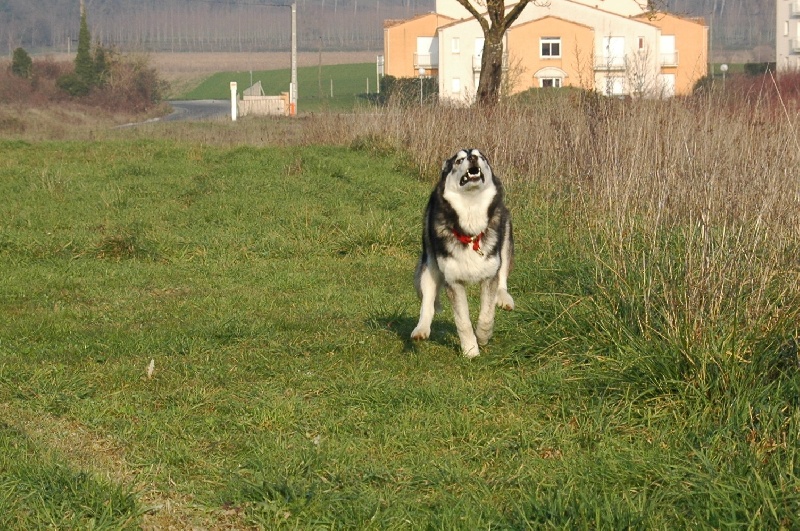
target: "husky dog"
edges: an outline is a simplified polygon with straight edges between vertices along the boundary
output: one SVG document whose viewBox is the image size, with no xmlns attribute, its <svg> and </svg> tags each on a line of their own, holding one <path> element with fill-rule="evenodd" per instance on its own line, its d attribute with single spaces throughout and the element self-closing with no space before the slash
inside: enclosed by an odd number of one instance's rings
<svg viewBox="0 0 800 531">
<path fill-rule="evenodd" d="M 420 320 L 410 336 L 415 340 L 428 339 L 434 313 L 440 310 L 439 298 L 441 287 L 445 288 L 452 307 L 463 355 L 471 359 L 479 355 L 479 345 L 486 345 L 493 333 L 495 305 L 507 310 L 514 309 L 514 302 L 507 290 L 507 279 L 513 265 L 513 241 L 510 214 L 503 202 L 504 191 L 501 182 L 493 172 L 486 157 L 478 149 L 463 149 L 444 162 L 439 183 L 432 192 L 425 211 L 421 256 L 416 269 L 415 286 L 421 299 Z M 466 285 L 480 283 L 481 288 L 480 309 L 476 329 L 471 326 Z"/>
</svg>

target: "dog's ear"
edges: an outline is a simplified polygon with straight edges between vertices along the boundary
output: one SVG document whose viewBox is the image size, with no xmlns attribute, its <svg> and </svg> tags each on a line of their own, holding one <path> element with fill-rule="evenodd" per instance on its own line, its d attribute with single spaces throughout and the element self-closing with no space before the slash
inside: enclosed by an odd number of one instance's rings
<svg viewBox="0 0 800 531">
<path fill-rule="evenodd" d="M 442 178 L 446 177 L 452 170 L 453 168 L 453 164 L 455 156 L 449 158 L 445 160 L 442 166 L 441 175 Z"/>
</svg>

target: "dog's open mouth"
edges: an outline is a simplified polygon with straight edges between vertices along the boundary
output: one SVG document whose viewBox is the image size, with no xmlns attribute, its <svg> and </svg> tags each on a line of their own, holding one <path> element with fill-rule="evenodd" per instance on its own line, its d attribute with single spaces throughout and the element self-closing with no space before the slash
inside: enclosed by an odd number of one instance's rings
<svg viewBox="0 0 800 531">
<path fill-rule="evenodd" d="M 462 177 L 460 181 L 460 185 L 463 186 L 471 182 L 484 182 L 484 176 L 481 170 L 478 166 L 474 166 L 469 168 L 467 172 Z"/>
</svg>

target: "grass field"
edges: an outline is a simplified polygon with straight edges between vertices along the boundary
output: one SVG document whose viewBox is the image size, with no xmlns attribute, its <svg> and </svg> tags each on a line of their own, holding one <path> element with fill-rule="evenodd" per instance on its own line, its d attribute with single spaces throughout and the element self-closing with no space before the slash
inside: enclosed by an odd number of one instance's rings
<svg viewBox="0 0 800 531">
<path fill-rule="evenodd" d="M 766 81 L 737 95 L 713 85 L 698 97 L 660 102 L 611 100 L 576 92 L 547 92 L 529 104 L 509 102 L 487 111 L 431 106 L 186 124 L 157 123 L 109 131 L 97 124 L 47 131 L 31 128 L 21 112 L 0 143 L 0 529 L 212 529 L 590 529 L 792 529 L 800 527 L 800 262 L 800 157 L 797 109 L 770 94 Z M 495 336 L 475 361 L 461 358 L 450 309 L 435 318 L 430 342 L 409 341 L 419 311 L 411 280 L 419 246 L 420 215 L 443 158 L 463 146 L 480 146 L 505 180 L 514 221 L 517 258 L 509 284 L 517 310 L 498 314 Z"/>
<path fill-rule="evenodd" d="M 297 69 L 298 87 L 298 108 L 302 108 L 303 112 L 351 110 L 358 100 L 358 96 L 377 90 L 376 67 L 374 63 L 339 65 L 322 65 L 318 67 L 301 67 Z M 174 99 L 226 99 L 230 97 L 229 83 L 236 80 L 240 93 L 251 85 L 251 72 L 225 72 L 214 74 L 204 80 L 196 87 Z M 252 82 L 261 81 L 264 92 L 268 95 L 278 95 L 282 92 L 288 92 L 292 72 L 288 69 L 257 71 L 252 72 Z"/>
<path fill-rule="evenodd" d="M 575 214 L 572 203 L 533 185 L 511 185 L 518 254 L 511 284 L 519 308 L 499 314 L 495 338 L 476 361 L 462 360 L 449 310 L 435 320 L 432 341 L 413 345 L 407 338 L 416 320 L 417 302 L 410 282 L 418 248 L 418 222 L 430 185 L 415 178 L 406 156 L 360 147 L 221 147 L 169 141 L 121 139 L 87 143 L 0 143 L 1 228 L 0 327 L 0 528 L 287 528 L 462 529 L 550 527 L 563 528 L 791 528 L 800 525 L 797 346 L 778 324 L 761 336 L 739 340 L 720 334 L 717 345 L 677 348 L 665 323 L 642 323 L 647 311 L 613 292 L 598 259 L 612 260 L 615 250 L 591 250 L 597 239 Z M 686 242 L 663 240 L 677 254 Z"/>
</svg>

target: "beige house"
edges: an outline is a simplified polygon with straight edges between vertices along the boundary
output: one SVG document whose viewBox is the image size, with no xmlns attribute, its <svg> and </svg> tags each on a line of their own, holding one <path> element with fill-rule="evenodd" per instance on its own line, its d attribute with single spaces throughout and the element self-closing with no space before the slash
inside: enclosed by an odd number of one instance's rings
<svg viewBox="0 0 800 531">
<path fill-rule="evenodd" d="M 702 19 L 681 17 L 667 13 L 660 13 L 656 16 L 640 15 L 637 18 L 655 26 L 659 29 L 659 61 L 662 79 L 670 78 L 669 85 L 674 81 L 674 93 L 678 95 L 690 94 L 697 81 L 708 74 L 708 28 Z"/>
<path fill-rule="evenodd" d="M 418 77 L 420 68 L 425 70 L 425 75 L 438 76 L 438 42 L 436 35 L 438 28 L 453 21 L 451 18 L 435 13 L 428 13 L 408 20 L 394 21 L 384 21 L 384 66 L 386 75 L 397 77 Z"/>
<path fill-rule="evenodd" d="M 596 90 L 607 95 L 646 97 L 666 97 L 689 93 L 696 81 L 707 74 L 707 28 L 702 21 L 661 13 L 654 15 L 643 13 L 637 0 L 552 0 L 544 5 L 529 4 L 505 35 L 504 51 L 505 89 L 513 94 L 531 88 L 572 86 Z M 385 74 L 399 77 L 417 77 L 424 68 L 424 75 L 438 76 L 440 100 L 464 103 L 473 102 L 480 75 L 483 34 L 480 25 L 457 0 L 437 0 L 436 12 L 405 21 L 387 22 L 385 32 Z"/>
</svg>

